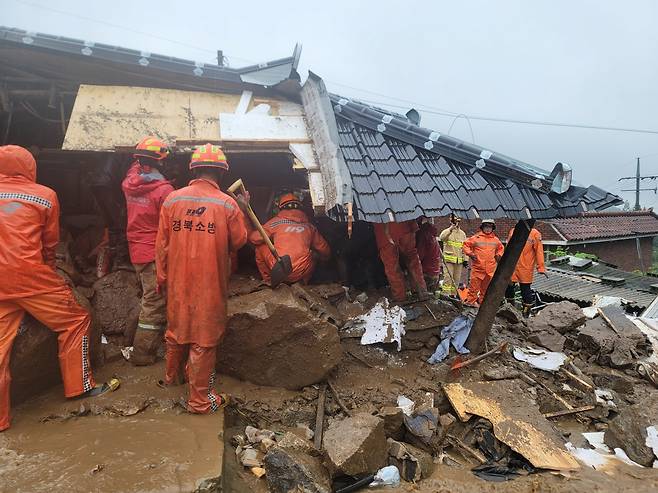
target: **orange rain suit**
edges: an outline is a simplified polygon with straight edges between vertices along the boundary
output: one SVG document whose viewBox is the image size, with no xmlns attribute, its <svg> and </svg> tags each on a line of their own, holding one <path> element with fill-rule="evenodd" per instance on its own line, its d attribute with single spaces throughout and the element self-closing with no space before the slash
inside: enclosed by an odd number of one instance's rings
<svg viewBox="0 0 658 493">
<path fill-rule="evenodd" d="M 497 266 L 497 262 L 496 257 L 502 256 L 504 249 L 503 244 L 494 233 L 485 234 L 484 232 L 479 232 L 466 240 L 463 245 L 463 251 L 466 256 L 471 257 L 471 276 L 467 301 L 468 304 L 482 303 L 487 290 Z"/>
<path fill-rule="evenodd" d="M 535 265 L 539 273 L 545 272 L 544 254 L 541 233 L 536 229 L 532 227 L 528 238 L 520 256 L 511 280 L 513 282 L 517 282 L 521 284 L 530 284 L 533 282 Z M 514 231 L 513 227 L 508 234 L 508 244 Z"/>
<path fill-rule="evenodd" d="M 374 224 L 374 231 L 379 252 L 391 290 L 392 296 L 395 301 L 404 301 L 406 297 L 406 289 L 405 278 L 399 264 L 399 256 L 402 255 L 415 284 L 414 289 L 420 291 L 427 291 L 421 264 L 416 247 L 416 233 L 419 228 L 415 220 L 396 223 Z"/>
<path fill-rule="evenodd" d="M 292 283 L 302 280 L 305 284 L 310 280 L 316 265 L 315 254 L 322 260 L 328 260 L 331 254 L 329 245 L 314 225 L 310 223 L 308 218 L 303 211 L 294 209 L 283 209 L 263 226 L 267 234 L 271 238 L 279 256 L 289 255 L 292 263 L 292 271 L 285 281 Z M 263 280 L 269 284 L 271 280 L 271 270 L 276 261 L 263 239 L 258 231 L 251 231 L 249 235 L 249 241 L 256 246 L 256 263 Z"/>
<path fill-rule="evenodd" d="M 183 364 L 187 358 L 186 371 L 190 386 L 188 408 L 193 412 L 204 414 L 218 410 L 219 398 L 213 389 L 217 345 L 225 332 L 227 313 L 228 281 L 230 274 L 230 254 L 243 246 L 248 238 L 243 215 L 235 201 L 221 191 L 216 183 L 205 179 L 194 179 L 188 186 L 170 194 L 162 205 L 156 244 L 156 267 L 159 286 L 166 286 L 167 295 L 166 366 L 165 383 L 174 383 Z"/>
<path fill-rule="evenodd" d="M 10 378 L 9 368 L 12 345 L 20 326 L 23 316 L 27 312 L 58 334 L 60 368 L 66 397 L 73 397 L 90 390 L 95 386 L 89 362 L 89 340 L 90 316 L 76 301 L 71 290 L 55 271 L 55 252 L 59 239 L 59 206 L 56 192 L 36 183 L 36 162 L 30 153 L 21 147 L 10 145 L 0 147 L 0 431 L 10 427 Z"/>
</svg>

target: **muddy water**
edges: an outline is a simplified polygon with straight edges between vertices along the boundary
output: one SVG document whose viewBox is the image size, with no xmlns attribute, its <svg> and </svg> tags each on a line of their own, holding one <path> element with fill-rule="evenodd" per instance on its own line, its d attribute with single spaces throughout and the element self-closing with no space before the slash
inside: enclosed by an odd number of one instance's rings
<svg viewBox="0 0 658 493">
<path fill-rule="evenodd" d="M 162 367 L 135 369 L 122 362 L 103 369 L 101 377 L 116 375 L 122 379 L 122 387 L 113 394 L 83 401 L 65 401 L 59 388 L 14 410 L 14 420 L 11 429 L 0 435 L 0 492 L 50 492 L 57 491 L 80 492 L 192 492 L 200 480 L 219 477 L 223 452 L 222 434 L 224 413 L 211 416 L 194 416 L 182 413 L 172 404 L 184 391 L 184 387 L 162 389 L 155 385 L 162 372 Z M 91 411 L 86 416 L 61 419 L 80 409 L 81 404 Z M 39 421 L 47 416 L 52 418 L 46 422 Z"/>
</svg>

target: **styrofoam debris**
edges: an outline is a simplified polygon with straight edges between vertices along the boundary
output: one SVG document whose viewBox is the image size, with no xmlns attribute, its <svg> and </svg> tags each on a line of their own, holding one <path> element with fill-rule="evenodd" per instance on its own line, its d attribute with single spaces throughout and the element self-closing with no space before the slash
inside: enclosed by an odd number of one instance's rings
<svg viewBox="0 0 658 493">
<path fill-rule="evenodd" d="M 525 362 L 536 368 L 547 371 L 557 371 L 564 363 L 567 359 L 567 357 L 564 353 L 547 351 L 542 349 L 524 348 L 514 347 L 513 354 L 516 360 Z"/>
<path fill-rule="evenodd" d="M 415 407 L 415 402 L 403 395 L 399 395 L 397 399 L 397 407 L 400 408 L 405 415 L 410 416 L 413 414 Z"/>
<path fill-rule="evenodd" d="M 622 448 L 615 448 L 613 452 L 604 442 L 604 432 L 594 432 L 590 433 L 582 433 L 582 435 L 593 449 L 575 447 L 571 442 L 566 443 L 566 448 L 581 462 L 595 469 L 602 469 L 613 461 L 619 461 L 637 467 L 644 467 L 631 460 Z"/>
<path fill-rule="evenodd" d="M 361 345 L 366 345 L 378 343 L 390 343 L 395 342 L 397 345 L 397 350 L 401 351 L 401 343 L 402 337 L 405 333 L 405 312 L 400 306 L 389 307 L 389 302 L 387 298 L 382 298 L 370 311 L 358 318 L 358 323 L 364 326 L 365 331 L 361 338 Z"/>
<path fill-rule="evenodd" d="M 374 477 L 373 482 L 369 485 L 370 487 L 385 486 L 399 486 L 400 482 L 400 474 L 398 468 L 395 466 L 387 466 L 378 470 Z"/>
</svg>

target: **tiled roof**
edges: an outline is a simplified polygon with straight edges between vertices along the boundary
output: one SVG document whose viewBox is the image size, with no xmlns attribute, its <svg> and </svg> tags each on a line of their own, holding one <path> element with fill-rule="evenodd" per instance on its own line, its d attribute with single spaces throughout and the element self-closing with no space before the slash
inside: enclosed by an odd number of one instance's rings
<svg viewBox="0 0 658 493">
<path fill-rule="evenodd" d="M 506 217 L 518 219 L 565 217 L 572 216 L 587 210 L 599 210 L 621 202 L 620 198 L 595 187 L 583 188 L 572 185 L 566 193 L 558 194 L 550 191 L 555 177 L 544 171 L 508 157 L 430 130 L 414 124 L 404 117 L 352 100 L 330 95 L 336 118 L 339 137 L 339 145 L 352 179 L 356 219 L 374 222 L 404 221 L 424 215 L 430 217 L 445 216 L 454 211 L 464 217 L 472 218 L 483 217 L 491 218 Z"/>
<path fill-rule="evenodd" d="M 612 238 L 632 237 L 646 235 L 658 235 L 658 217 L 651 211 L 587 213 L 577 217 L 555 219 L 551 221 L 566 240 L 571 241 Z"/>
<path fill-rule="evenodd" d="M 535 276 L 532 288 L 536 291 L 558 299 L 565 299 L 570 301 L 591 303 L 595 295 L 615 296 L 623 298 L 629 301 L 631 305 L 640 308 L 645 308 L 655 299 L 658 292 L 658 278 L 624 271 L 611 267 L 600 262 L 590 262 L 570 256 L 547 264 L 548 280 L 543 276 Z"/>
</svg>

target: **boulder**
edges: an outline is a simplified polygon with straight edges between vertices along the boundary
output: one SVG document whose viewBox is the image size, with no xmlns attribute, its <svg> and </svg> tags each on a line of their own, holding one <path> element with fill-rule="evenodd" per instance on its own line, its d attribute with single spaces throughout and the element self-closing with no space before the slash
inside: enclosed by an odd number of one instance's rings
<svg viewBox="0 0 658 493">
<path fill-rule="evenodd" d="M 647 348 L 646 338 L 642 332 L 634 326 L 620 334 L 616 333 L 602 318 L 596 318 L 588 321 L 579 331 L 578 340 L 582 345 L 584 350 L 589 353 L 597 356 L 598 363 L 602 365 L 620 369 L 628 368 L 635 364 L 639 358 L 647 355 L 651 352 Z"/>
<path fill-rule="evenodd" d="M 522 313 L 513 305 L 510 303 L 506 302 L 497 310 L 497 316 L 502 318 L 508 322 L 512 324 L 525 323 Z"/>
<path fill-rule="evenodd" d="M 94 283 L 94 296 L 92 302 L 93 308 L 101 327 L 102 333 L 108 335 L 125 335 L 127 345 L 131 345 L 138 322 L 141 298 L 141 290 L 136 272 L 124 270 L 118 270 L 103 277 Z"/>
<path fill-rule="evenodd" d="M 629 458 L 637 463 L 646 467 L 651 467 L 655 458 L 652 449 L 646 445 L 647 432 L 646 428 L 652 424 L 645 416 L 629 407 L 620 412 L 614 419 L 609 422 L 608 428 L 605 432 L 604 441 L 611 449 L 620 448 L 626 452 Z"/>
<path fill-rule="evenodd" d="M 551 351 L 558 352 L 562 352 L 567 338 L 555 330 L 548 330 L 546 331 L 533 333 L 528 337 L 528 341 L 534 343 Z"/>
<path fill-rule="evenodd" d="M 384 428 L 386 437 L 396 440 L 401 440 L 405 433 L 404 420 L 404 415 L 400 407 L 388 406 L 381 409 L 378 414 L 384 421 Z"/>
<path fill-rule="evenodd" d="M 227 333 L 218 350 L 217 369 L 221 372 L 260 385 L 282 387 L 295 390 L 324 380 L 341 359 L 342 351 L 336 326 L 322 318 L 317 308 L 311 309 L 306 301 L 298 296 L 291 287 L 283 285 L 274 290 L 268 289 L 229 299 Z"/>
<path fill-rule="evenodd" d="M 389 463 L 396 466 L 400 472 L 401 477 L 407 481 L 412 482 L 416 482 L 424 478 L 430 477 L 434 470 L 434 464 L 432 455 L 410 444 L 396 441 L 392 439 L 388 439 L 389 451 Z"/>
<path fill-rule="evenodd" d="M 273 448 L 265 455 L 264 464 L 269 491 L 275 493 L 332 493 L 331 478 L 319 459 L 292 448 L 283 448 L 278 446 Z"/>
<path fill-rule="evenodd" d="M 544 308 L 534 317 L 528 320 L 528 327 L 533 332 L 538 332 L 555 330 L 561 334 L 565 333 L 580 326 L 586 321 L 586 317 L 579 306 L 574 303 L 567 301 L 551 304 Z"/>
<path fill-rule="evenodd" d="M 363 474 L 373 474 L 387 463 L 388 447 L 384 430 L 384 421 L 378 417 L 364 413 L 360 413 L 340 421 L 332 423 L 325 433 L 323 443 L 329 468 L 333 476 L 342 475 L 356 476 Z"/>
</svg>

